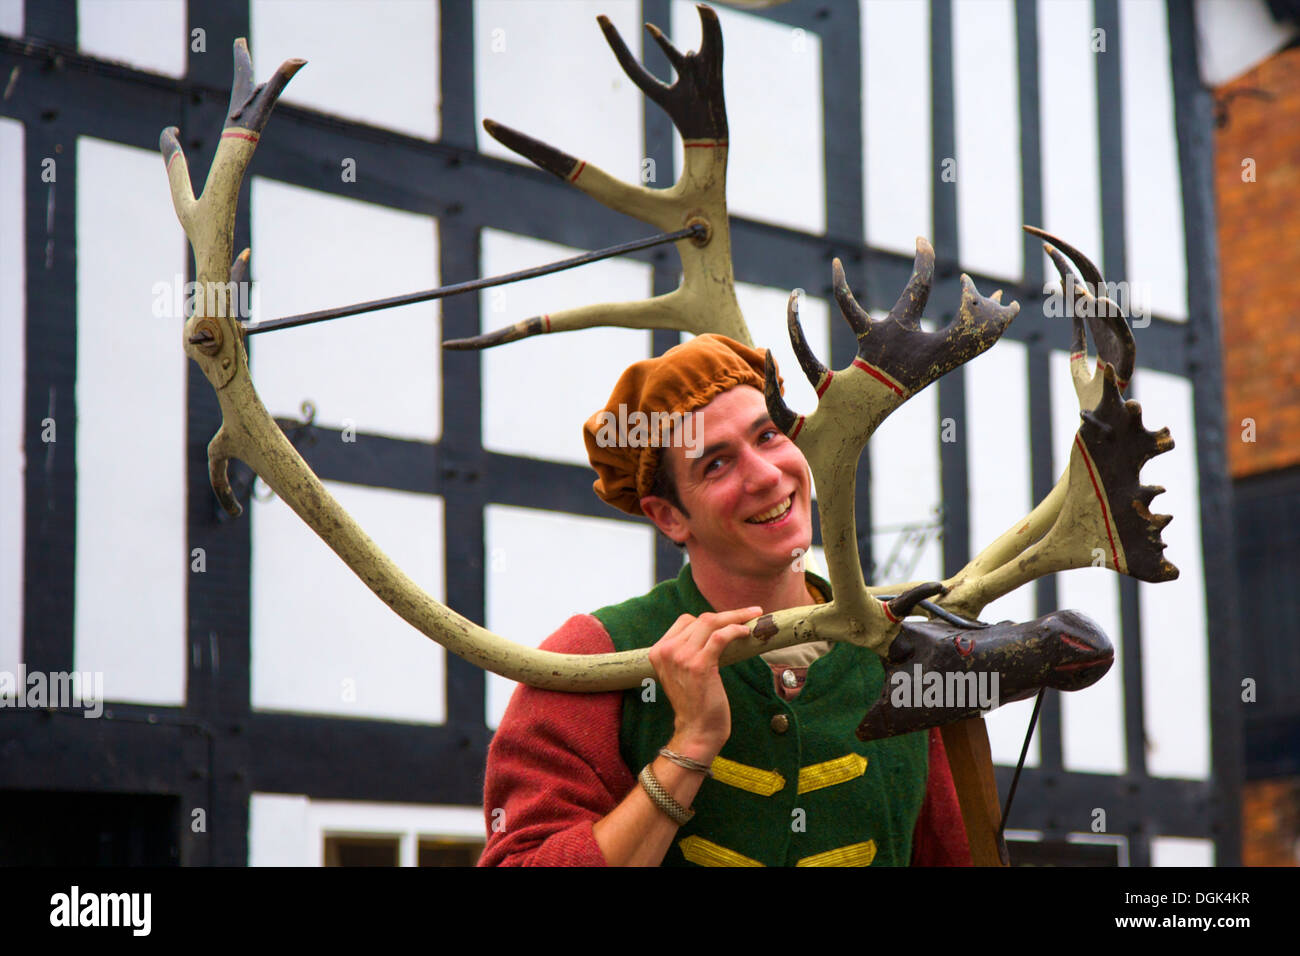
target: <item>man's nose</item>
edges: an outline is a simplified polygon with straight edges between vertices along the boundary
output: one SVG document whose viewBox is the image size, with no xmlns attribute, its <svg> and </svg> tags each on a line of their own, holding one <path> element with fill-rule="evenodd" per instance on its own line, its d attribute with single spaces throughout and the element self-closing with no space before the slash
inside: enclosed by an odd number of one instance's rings
<svg viewBox="0 0 1300 956">
<path fill-rule="evenodd" d="M 747 449 L 742 461 L 744 471 L 746 490 L 752 492 L 763 491 L 777 484 L 781 477 L 781 469 L 764 456 L 753 449 Z"/>
</svg>

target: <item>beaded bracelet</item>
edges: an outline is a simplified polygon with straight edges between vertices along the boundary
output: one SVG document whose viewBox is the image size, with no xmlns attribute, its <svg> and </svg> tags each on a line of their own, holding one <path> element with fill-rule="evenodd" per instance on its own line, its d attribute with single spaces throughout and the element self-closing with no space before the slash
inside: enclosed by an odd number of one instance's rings
<svg viewBox="0 0 1300 956">
<path fill-rule="evenodd" d="M 694 815 L 694 811 L 682 807 L 668 792 L 660 783 L 653 773 L 651 765 L 647 764 L 642 770 L 637 779 L 648 795 L 658 808 L 680 826 L 684 825 L 690 821 Z"/>
</svg>

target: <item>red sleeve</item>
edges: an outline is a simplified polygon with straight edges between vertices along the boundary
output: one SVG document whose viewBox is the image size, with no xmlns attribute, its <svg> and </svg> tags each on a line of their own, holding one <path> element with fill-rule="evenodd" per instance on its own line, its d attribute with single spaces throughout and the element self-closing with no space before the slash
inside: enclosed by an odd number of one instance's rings
<svg viewBox="0 0 1300 956">
<path fill-rule="evenodd" d="M 929 733 L 929 772 L 926 795 L 913 834 L 912 866 L 973 866 L 967 836 L 940 730 L 933 727 Z"/>
<path fill-rule="evenodd" d="M 490 745 L 485 774 L 484 805 L 488 840 L 478 865 L 565 866 L 603 866 L 607 864 L 594 838 L 593 824 L 611 812 L 635 785 L 635 779 L 622 760 L 619 745 L 623 691 L 586 694 L 546 691 L 520 685 L 515 691 Z M 541 645 L 542 649 L 571 653 L 606 653 L 615 650 L 607 633 L 596 618 L 586 614 L 573 616 Z"/>
</svg>

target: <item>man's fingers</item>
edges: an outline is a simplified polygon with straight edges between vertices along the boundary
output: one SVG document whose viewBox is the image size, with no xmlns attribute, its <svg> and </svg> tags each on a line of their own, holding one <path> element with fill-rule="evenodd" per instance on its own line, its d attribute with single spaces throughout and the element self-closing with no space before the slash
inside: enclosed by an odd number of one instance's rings
<svg viewBox="0 0 1300 956">
<path fill-rule="evenodd" d="M 762 614 L 763 610 L 761 606 L 752 606 L 716 614 L 715 618 L 719 624 L 745 623 Z"/>
<path fill-rule="evenodd" d="M 728 645 L 736 640 L 749 635 L 749 628 L 744 624 L 732 624 L 714 631 L 710 636 L 702 652 L 706 659 L 710 659 L 715 665 L 721 655 Z"/>
<path fill-rule="evenodd" d="M 699 617 L 681 636 L 682 651 L 691 656 L 704 648 L 713 633 L 726 627 L 739 625 L 753 619 L 762 613 L 761 607 L 750 607 L 724 612 L 707 613 Z"/>
</svg>

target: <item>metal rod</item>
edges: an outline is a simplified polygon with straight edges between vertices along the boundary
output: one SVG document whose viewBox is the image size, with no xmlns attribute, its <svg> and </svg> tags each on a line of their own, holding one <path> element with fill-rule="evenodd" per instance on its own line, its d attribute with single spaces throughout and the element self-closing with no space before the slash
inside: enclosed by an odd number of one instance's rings
<svg viewBox="0 0 1300 956">
<path fill-rule="evenodd" d="M 1002 841 L 1009 813 L 1016 791 L 1028 749 L 1044 697 L 1046 686 L 1039 689 L 1028 730 L 1023 743 L 1022 750 L 1012 781 L 1005 806 L 1003 810 L 1002 819 L 998 832 L 998 840 Z"/>
<path fill-rule="evenodd" d="M 433 300 L 553 273 L 623 254 L 683 239 L 704 236 L 706 228 L 698 223 L 684 229 L 623 243 L 545 265 L 493 277 L 486 277 L 427 290 L 330 309 L 278 318 L 255 323 L 243 323 L 243 330 L 246 335 L 301 326 L 327 320 Z"/>
<path fill-rule="evenodd" d="M 928 600 L 918 602 L 917 607 L 924 609 L 933 616 L 953 625 L 967 629 L 982 629 L 990 627 L 989 623 L 969 620 L 947 610 Z M 898 596 L 893 594 L 878 594 L 873 596 L 878 600 L 887 601 L 892 600 Z"/>
</svg>

